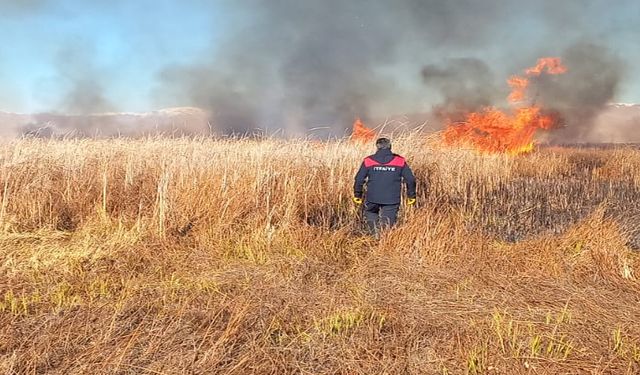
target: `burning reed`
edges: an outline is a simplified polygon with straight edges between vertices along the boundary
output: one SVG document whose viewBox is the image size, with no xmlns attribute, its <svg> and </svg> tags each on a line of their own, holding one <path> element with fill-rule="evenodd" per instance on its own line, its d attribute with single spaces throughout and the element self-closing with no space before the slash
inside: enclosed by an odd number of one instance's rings
<svg viewBox="0 0 640 375">
<path fill-rule="evenodd" d="M 537 98 L 530 98 L 528 94 L 532 78 L 542 74 L 555 75 L 566 73 L 567 69 L 561 62 L 559 58 L 550 57 L 539 59 L 536 65 L 525 70 L 525 76 L 513 76 L 507 81 L 512 90 L 508 98 L 509 104 L 516 105 L 509 113 L 489 106 L 478 112 L 472 112 L 465 115 L 465 119 L 461 122 L 453 122 L 450 118 L 448 125 L 443 134 L 443 138 L 447 144 L 454 145 L 470 146 L 479 151 L 490 153 L 502 153 L 517 154 L 529 152 L 534 148 L 534 136 L 538 130 L 548 130 L 558 125 L 559 119 L 557 115 L 545 114 L 540 104 L 535 102 Z"/>
</svg>

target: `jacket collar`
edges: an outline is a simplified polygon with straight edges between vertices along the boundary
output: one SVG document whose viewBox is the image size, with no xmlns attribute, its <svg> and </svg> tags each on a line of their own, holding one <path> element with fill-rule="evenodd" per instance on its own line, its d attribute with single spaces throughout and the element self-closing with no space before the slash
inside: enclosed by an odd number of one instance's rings
<svg viewBox="0 0 640 375">
<path fill-rule="evenodd" d="M 381 157 L 388 156 L 392 156 L 393 154 L 391 150 L 389 149 L 380 149 L 376 151 L 375 156 L 383 156 Z"/>
</svg>

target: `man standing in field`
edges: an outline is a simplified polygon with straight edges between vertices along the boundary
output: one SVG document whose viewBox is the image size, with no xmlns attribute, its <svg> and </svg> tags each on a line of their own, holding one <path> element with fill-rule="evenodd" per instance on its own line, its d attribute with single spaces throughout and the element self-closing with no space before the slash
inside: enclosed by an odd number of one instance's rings
<svg viewBox="0 0 640 375">
<path fill-rule="evenodd" d="M 364 213 L 369 231 L 376 234 L 380 228 L 387 228 L 393 226 L 396 222 L 401 199 L 401 186 L 403 179 L 407 189 L 407 205 L 413 205 L 416 201 L 416 180 L 409 166 L 403 157 L 392 153 L 390 140 L 386 138 L 378 138 L 376 142 L 377 152 L 365 158 L 355 177 L 353 201 L 358 205 L 363 204 L 364 188 L 365 182 L 367 187 L 366 198 L 364 198 Z"/>
</svg>

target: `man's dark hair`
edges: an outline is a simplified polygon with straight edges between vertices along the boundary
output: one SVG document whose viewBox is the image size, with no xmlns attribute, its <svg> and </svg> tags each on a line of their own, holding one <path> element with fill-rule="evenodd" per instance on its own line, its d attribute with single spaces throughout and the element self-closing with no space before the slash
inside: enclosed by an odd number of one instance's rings
<svg viewBox="0 0 640 375">
<path fill-rule="evenodd" d="M 376 145 L 377 149 L 391 149 L 391 143 L 390 139 L 386 138 L 378 138 L 376 141 Z"/>
</svg>

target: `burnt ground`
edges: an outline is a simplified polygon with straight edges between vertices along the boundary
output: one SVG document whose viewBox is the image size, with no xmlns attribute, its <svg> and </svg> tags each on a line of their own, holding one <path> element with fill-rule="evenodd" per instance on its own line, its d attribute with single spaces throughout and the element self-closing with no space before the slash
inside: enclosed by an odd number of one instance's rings
<svg viewBox="0 0 640 375">
<path fill-rule="evenodd" d="M 628 237 L 629 245 L 633 250 L 640 250 L 640 186 L 632 175 L 609 178 L 598 175 L 597 171 L 608 164 L 607 154 L 585 152 L 581 150 L 608 150 L 621 146 L 610 144 L 586 145 L 581 145 L 580 152 L 568 154 L 568 161 L 571 166 L 570 172 L 559 173 L 550 177 L 532 176 L 523 176 L 501 182 L 494 189 L 468 192 L 473 198 L 464 200 L 466 204 L 461 208 L 471 217 L 470 226 L 474 229 L 481 230 L 507 242 L 514 242 L 544 234 L 559 234 L 593 214 L 597 210 L 602 210 L 604 216 L 617 222 Z M 634 145 L 640 148 L 640 144 Z"/>
<path fill-rule="evenodd" d="M 523 178 L 505 183 L 481 197 L 482 205 L 472 213 L 472 226 L 493 234 L 503 240 L 511 242 L 519 241 L 535 235 L 547 233 L 562 233 L 572 225 L 586 218 L 599 208 L 604 210 L 605 216 L 618 222 L 629 236 L 630 246 L 640 250 L 640 190 L 629 181 L 588 181 L 574 178 L 541 180 Z"/>
</svg>

